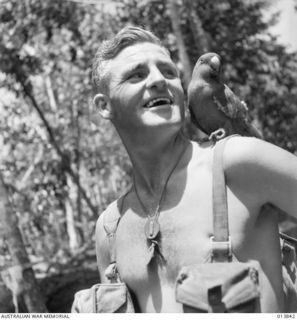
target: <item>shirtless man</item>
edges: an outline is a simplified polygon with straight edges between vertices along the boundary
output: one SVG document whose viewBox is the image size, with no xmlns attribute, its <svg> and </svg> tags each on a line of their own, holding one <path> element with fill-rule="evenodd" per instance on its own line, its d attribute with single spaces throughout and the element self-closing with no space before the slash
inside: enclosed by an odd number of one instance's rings
<svg viewBox="0 0 297 320">
<path fill-rule="evenodd" d="M 181 267 L 205 261 L 210 251 L 210 238 L 213 232 L 212 217 L 212 167 L 213 143 L 201 145 L 185 138 L 181 132 L 184 119 L 184 94 L 177 69 L 168 52 L 154 35 L 142 29 L 129 27 L 122 30 L 115 38 L 104 44 L 103 50 L 99 50 L 95 58 L 94 69 L 94 77 L 98 92 L 94 98 L 94 102 L 99 114 L 113 123 L 126 148 L 133 166 L 133 187 L 122 199 L 121 218 L 116 234 L 117 266 L 122 279 L 128 286 L 135 296 L 141 312 L 182 312 L 182 305 L 175 300 L 175 280 Z M 223 159 L 226 178 L 229 218 L 229 228 L 232 239 L 233 252 L 239 261 L 258 260 L 263 271 L 259 275 L 261 290 L 261 312 L 284 312 L 280 252 L 277 218 L 273 213 L 261 213 L 262 206 L 267 203 L 272 203 L 293 216 L 297 217 L 297 160 L 295 156 L 273 145 L 255 138 L 233 137 L 226 144 Z M 106 283 L 105 270 L 109 264 L 108 243 L 101 214 L 98 220 L 96 231 L 97 256 L 101 281 Z M 160 226 L 159 252 L 163 259 L 152 258 L 149 264 L 149 244 L 144 229 L 149 219 L 148 215 L 156 219 Z M 117 206 L 110 205 L 103 215 L 112 217 Z"/>
</svg>

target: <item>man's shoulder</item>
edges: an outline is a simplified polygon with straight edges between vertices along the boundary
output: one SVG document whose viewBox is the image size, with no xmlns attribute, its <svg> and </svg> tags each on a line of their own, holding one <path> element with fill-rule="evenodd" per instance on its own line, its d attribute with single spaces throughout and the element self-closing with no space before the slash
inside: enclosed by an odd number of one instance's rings
<svg viewBox="0 0 297 320">
<path fill-rule="evenodd" d="M 270 143 L 260 139 L 252 137 L 234 136 L 227 141 L 224 152 L 224 167 L 226 168 L 241 165 L 241 164 L 246 165 L 252 164 L 253 165 L 258 165 L 267 158 L 271 158 L 274 153 L 278 153 L 281 149 L 278 147 Z"/>
<path fill-rule="evenodd" d="M 102 233 L 106 228 L 107 225 L 116 224 L 119 219 L 120 219 L 121 215 L 121 208 L 120 208 L 122 200 L 122 196 L 109 204 L 106 208 L 100 215 L 98 218 L 96 226 L 96 232 Z"/>
<path fill-rule="evenodd" d="M 255 164 L 259 163 L 259 159 L 271 158 L 271 155 L 284 151 L 284 150 L 270 143 L 260 139 L 252 137 L 246 137 L 235 135 L 234 136 L 226 138 L 226 144 L 224 148 L 223 155 L 224 168 L 228 168 L 234 166 L 242 164 L 254 163 Z M 213 152 L 215 148 L 215 144 L 211 141 L 207 141 L 199 143 L 192 141 L 191 142 L 193 150 L 193 154 L 192 159 L 196 159 L 198 158 L 206 161 L 207 162 L 212 163 L 213 156 Z"/>
<path fill-rule="evenodd" d="M 223 166 L 225 170 L 235 167 L 249 164 L 254 163 L 258 163 L 264 152 L 270 153 L 275 147 L 269 143 L 256 138 L 237 136 L 234 136 L 226 138 L 225 145 L 223 152 Z M 211 141 L 197 142 L 191 141 L 192 147 L 192 152 L 191 163 L 197 164 L 209 167 L 210 170 L 212 170 L 214 151 L 217 145 L 224 141 L 220 141 L 216 143 Z"/>
<path fill-rule="evenodd" d="M 191 162 L 199 163 L 201 166 L 201 163 L 211 164 L 212 163 L 212 159 L 213 149 L 214 145 L 212 141 L 198 141 L 200 142 L 194 141 L 190 141 L 192 150 L 192 155 L 190 161 Z"/>
<path fill-rule="evenodd" d="M 102 213 L 105 217 L 109 218 L 118 217 L 116 216 L 120 215 L 120 203 L 122 198 L 121 197 L 111 202 Z"/>
<path fill-rule="evenodd" d="M 295 157 L 287 151 L 271 143 L 256 138 L 235 136 L 229 139 L 226 143 L 223 158 L 223 164 L 224 170 L 228 179 L 234 181 L 239 181 L 241 184 L 244 178 L 245 184 L 249 181 L 257 183 L 263 179 L 270 179 L 271 175 L 282 174 L 286 171 L 286 163 L 291 163 L 296 165 L 296 157 Z"/>
</svg>

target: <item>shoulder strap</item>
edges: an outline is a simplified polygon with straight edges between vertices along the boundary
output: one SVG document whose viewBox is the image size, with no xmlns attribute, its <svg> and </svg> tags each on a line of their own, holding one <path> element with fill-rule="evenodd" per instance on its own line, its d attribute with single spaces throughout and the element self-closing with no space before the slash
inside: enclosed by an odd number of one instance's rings
<svg viewBox="0 0 297 320">
<path fill-rule="evenodd" d="M 223 165 L 223 153 L 225 145 L 227 139 L 224 139 L 218 142 L 217 142 L 214 148 L 213 163 L 213 217 L 214 239 L 216 241 L 228 241 L 229 232 L 228 225 L 228 211 L 227 200 L 225 179 Z"/>
<path fill-rule="evenodd" d="M 213 260 L 223 262 L 231 260 L 232 256 L 231 241 L 229 233 L 228 214 L 228 210 L 226 188 L 225 178 L 223 166 L 223 154 L 226 142 L 232 136 L 230 136 L 217 142 L 214 148 L 213 163 L 213 226 L 214 234 L 212 238 L 212 256 Z"/>
<path fill-rule="evenodd" d="M 105 275 L 110 281 L 115 282 L 121 281 L 119 271 L 118 273 L 116 262 L 116 233 L 122 214 L 123 210 L 123 206 L 124 200 L 129 191 L 119 199 L 110 204 L 108 212 L 106 211 L 104 212 L 103 221 L 103 226 L 105 231 L 108 238 L 108 242 L 110 258 L 110 262 L 108 266 L 105 271 Z"/>
<path fill-rule="evenodd" d="M 109 247 L 110 259 L 110 263 L 112 263 L 116 262 L 115 241 L 116 232 L 121 216 L 120 212 L 122 211 L 118 209 L 118 201 L 114 201 L 110 206 L 108 211 L 104 212 L 103 221 L 103 226 L 105 231 L 108 238 Z"/>
</svg>

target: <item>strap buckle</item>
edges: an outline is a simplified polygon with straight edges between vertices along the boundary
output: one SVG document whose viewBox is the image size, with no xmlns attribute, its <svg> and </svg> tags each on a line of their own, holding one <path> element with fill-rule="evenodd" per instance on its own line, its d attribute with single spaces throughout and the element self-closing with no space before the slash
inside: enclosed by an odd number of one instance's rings
<svg viewBox="0 0 297 320">
<path fill-rule="evenodd" d="M 214 240 L 214 236 L 212 236 L 210 237 L 211 243 L 211 260 L 217 260 L 221 261 L 222 260 L 226 260 L 226 259 L 230 261 L 231 260 L 233 255 L 232 250 L 232 244 L 231 237 L 229 234 L 228 239 L 228 241 L 218 241 Z"/>
</svg>

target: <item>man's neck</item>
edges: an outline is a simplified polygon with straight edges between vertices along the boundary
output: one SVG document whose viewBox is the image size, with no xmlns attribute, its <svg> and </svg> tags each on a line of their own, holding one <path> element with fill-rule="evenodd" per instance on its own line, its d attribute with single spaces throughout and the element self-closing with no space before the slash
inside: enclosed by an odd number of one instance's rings
<svg viewBox="0 0 297 320">
<path fill-rule="evenodd" d="M 178 134 L 168 139 L 162 139 L 156 137 L 155 139 L 149 139 L 145 142 L 134 143 L 134 145 L 127 149 L 129 155 L 133 166 L 134 182 L 137 188 L 149 196 L 154 197 L 159 195 L 166 186 L 168 180 L 180 163 L 185 151 L 190 142 L 179 132 Z"/>
</svg>

